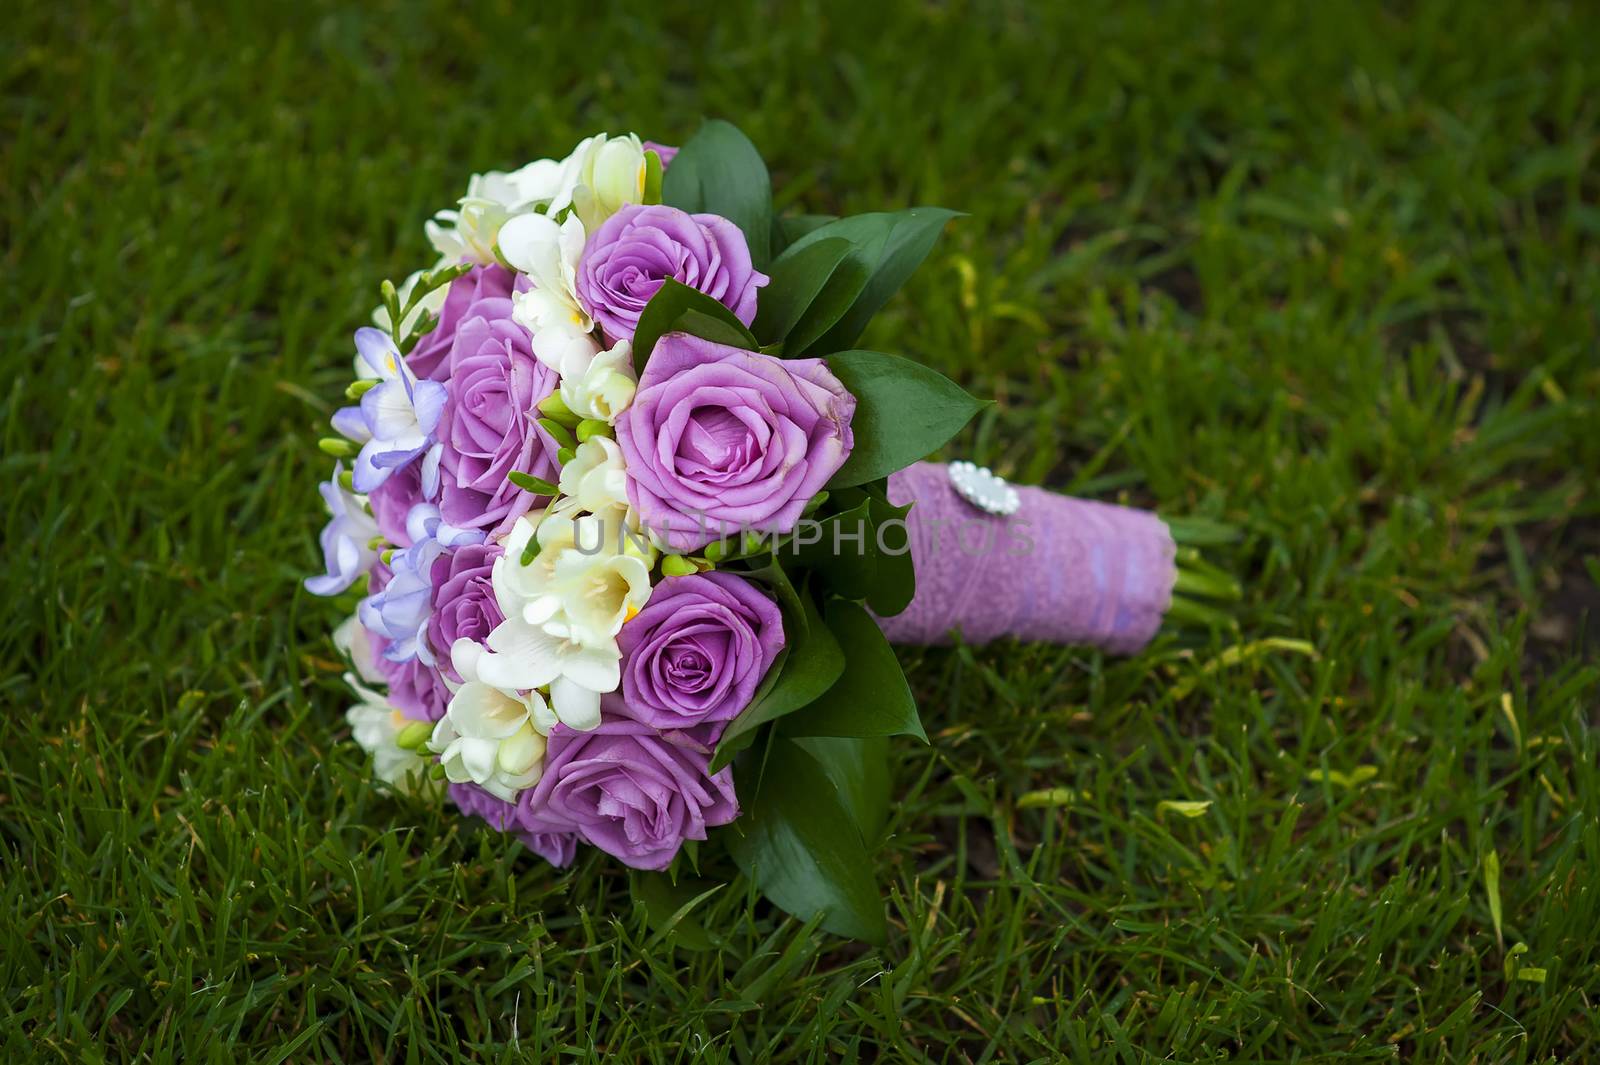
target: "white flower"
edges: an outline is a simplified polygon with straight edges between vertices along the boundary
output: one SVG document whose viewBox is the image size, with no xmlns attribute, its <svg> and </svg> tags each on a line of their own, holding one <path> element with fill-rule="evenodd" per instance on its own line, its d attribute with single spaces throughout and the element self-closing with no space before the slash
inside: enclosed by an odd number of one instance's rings
<svg viewBox="0 0 1600 1065">
<path fill-rule="evenodd" d="M 456 210 L 441 211 L 424 227 L 431 242 L 447 262 L 454 262 L 464 258 L 483 264 L 494 263 L 497 241 L 503 254 L 508 253 L 504 229 L 510 221 L 541 207 L 553 219 L 571 206 L 570 220 L 576 224 L 580 252 L 585 229 L 591 232 L 625 204 L 642 202 L 646 175 L 645 152 L 641 141 L 633 133 L 612 139 L 602 134 L 583 140 L 564 160 L 538 159 L 511 173 L 495 171 L 474 175 Z M 523 272 L 532 274 L 507 254 L 507 261 Z"/>
<path fill-rule="evenodd" d="M 378 670 L 376 657 L 373 652 L 371 642 L 359 620 L 358 615 L 353 613 L 333 631 L 332 638 L 335 647 L 351 664 L 358 678 L 369 685 L 386 683 L 384 675 Z"/>
<path fill-rule="evenodd" d="M 485 265 L 495 263 L 494 249 L 502 228 L 509 219 L 531 209 L 532 205 L 523 194 L 520 180 L 499 170 L 471 176 L 466 194 L 458 203 L 458 209 L 441 211 L 424 226 L 429 240 L 444 259 L 451 262 L 467 259 Z"/>
<path fill-rule="evenodd" d="M 486 657 L 482 647 L 470 639 L 459 639 L 452 647 L 452 663 L 464 682 L 456 689 L 444 717 L 436 724 L 428 749 L 439 755 L 447 779 L 454 783 L 475 783 L 506 802 L 539 780 L 546 744 L 545 735 L 555 722 L 538 692 L 521 693 L 485 682 L 479 667 Z"/>
<path fill-rule="evenodd" d="M 562 723 L 579 730 L 593 729 L 600 721 L 600 697 L 619 687 L 621 653 L 615 638 L 623 623 L 640 610 L 649 598 L 649 547 L 623 532 L 620 511 L 603 516 L 547 514 L 536 524 L 524 517 L 506 540 L 505 555 L 494 564 L 492 584 L 505 619 L 488 637 L 489 653 L 477 664 L 480 678 L 497 686 L 519 689 L 549 686 L 553 713 Z M 537 537 L 539 553 L 526 567 L 520 562 L 529 543 Z"/>
<path fill-rule="evenodd" d="M 536 332 L 531 343 L 532 352 L 538 360 L 559 375 L 568 374 L 581 375 L 601 352 L 601 346 L 592 333 L 569 319 L 546 319 L 544 327 Z M 526 316 L 531 320 L 538 308 L 525 300 L 523 305 L 527 310 Z M 532 296 L 529 292 L 516 294 L 520 297 Z M 526 322 L 521 323 L 532 331 L 533 327 Z"/>
<path fill-rule="evenodd" d="M 614 138 L 600 134 L 582 141 L 562 164 L 561 187 L 548 206 L 549 214 L 556 214 L 569 204 L 588 231 L 592 232 L 624 205 L 642 203 L 646 177 L 645 151 L 639 138 L 633 133 Z"/>
<path fill-rule="evenodd" d="M 435 790 L 433 783 L 427 776 L 428 760 L 413 751 L 401 748 L 396 741 L 399 734 L 414 723 L 391 704 L 385 696 L 367 687 L 354 674 L 348 673 L 343 677 L 361 701 L 347 709 L 346 718 L 356 742 L 374 758 L 374 776 L 403 793 L 420 794 Z"/>
<path fill-rule="evenodd" d="M 581 731 L 593 730 L 600 722 L 600 695 L 616 690 L 620 682 L 620 651 L 613 640 L 609 647 L 592 647 L 550 635 L 520 618 L 508 618 L 489 635 L 488 644 L 493 653 L 484 655 L 480 665 L 480 676 L 493 678 L 495 684 L 534 687 L 549 685 L 552 714 L 563 724 Z"/>
<path fill-rule="evenodd" d="M 597 353 L 581 364 L 575 357 L 559 367 L 561 399 L 569 409 L 583 418 L 596 419 L 611 423 L 631 404 L 637 389 L 637 385 L 630 340 L 619 340 L 610 350 Z"/>
<path fill-rule="evenodd" d="M 508 175 L 508 180 L 516 189 L 521 200 L 532 207 L 547 205 L 564 191 L 566 174 L 563 161 L 545 158 L 531 162 Z"/>
<path fill-rule="evenodd" d="M 533 288 L 513 296 L 513 318 L 536 336 L 548 329 L 561 328 L 586 333 L 593 328 L 592 320 L 582 307 L 576 295 L 576 275 L 586 239 L 584 226 L 574 215 L 559 223 L 544 214 L 522 214 L 508 222 L 499 233 L 500 253 L 507 263 L 519 272 L 529 275 Z"/>
<path fill-rule="evenodd" d="M 571 516 L 551 512 L 540 522 L 534 535 L 540 550 L 528 566 L 520 562 L 529 537 L 520 523 L 507 539 L 505 555 L 495 563 L 494 579 L 497 597 L 503 584 L 523 620 L 553 635 L 599 648 L 613 643 L 623 624 L 643 607 L 650 597 L 649 551 L 620 524 L 611 508 L 600 512 Z M 609 495 L 601 484 L 595 494 Z"/>
<path fill-rule="evenodd" d="M 563 496 L 571 499 L 576 509 L 598 516 L 604 516 L 618 509 L 626 511 L 629 505 L 624 458 L 619 445 L 609 437 L 595 436 L 579 444 L 572 457 L 560 470 L 559 487 Z"/>
</svg>

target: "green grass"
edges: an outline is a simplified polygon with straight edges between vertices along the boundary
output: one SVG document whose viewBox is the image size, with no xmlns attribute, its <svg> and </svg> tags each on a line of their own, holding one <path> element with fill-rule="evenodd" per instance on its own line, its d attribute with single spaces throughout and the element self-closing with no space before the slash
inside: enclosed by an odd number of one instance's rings
<svg viewBox="0 0 1600 1065">
<path fill-rule="evenodd" d="M 5 1061 L 716 1061 L 1585 1061 L 1600 1058 L 1600 667 L 1596 663 L 1600 568 L 1600 10 L 1589 4 L 1215 5 L 868 3 L 589 5 L 497 3 L 469 17 L 457 5 L 59 4 L 22 0 L 0 42 L 4 541 L 0 657 L 0 969 Z M 1245 581 L 1237 633 L 1169 635 L 1132 661 L 1039 646 L 906 653 L 933 743 L 895 745 L 896 812 L 878 859 L 893 929 L 883 950 L 836 940 L 728 888 L 698 912 L 728 943 L 712 954 L 678 951 L 646 928 L 619 866 L 592 853 L 562 875 L 441 813 L 377 796 L 344 726 L 327 607 L 296 586 L 316 562 L 318 438 L 380 280 L 427 260 L 421 220 L 459 195 L 468 173 L 561 151 L 596 127 L 681 140 L 704 113 L 734 119 L 762 146 L 787 204 L 845 212 L 935 203 L 970 211 L 865 339 L 930 363 L 999 402 L 953 448 L 1020 480 L 1239 525 L 1242 539 L 1206 553 Z"/>
</svg>

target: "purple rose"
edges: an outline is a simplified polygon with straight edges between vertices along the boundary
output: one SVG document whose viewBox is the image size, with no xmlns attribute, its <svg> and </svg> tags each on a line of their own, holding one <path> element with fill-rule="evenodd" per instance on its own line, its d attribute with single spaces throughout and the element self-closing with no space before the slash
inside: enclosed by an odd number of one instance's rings
<svg viewBox="0 0 1600 1065">
<path fill-rule="evenodd" d="M 433 608 L 427 624 L 429 642 L 438 657 L 441 670 L 453 681 L 461 681 L 450 662 L 451 649 L 456 640 L 465 638 L 481 644 L 485 643 L 490 632 L 505 619 L 496 600 L 491 582 L 493 564 L 503 553 L 503 549 L 495 545 L 467 545 L 434 560 L 432 570 L 432 582 L 435 590 Z"/>
<path fill-rule="evenodd" d="M 496 536 L 505 533 L 531 507 L 534 496 L 511 483 L 506 476 L 515 470 L 553 482 L 558 479 L 557 444 L 536 422 L 535 406 L 555 389 L 556 374 L 533 357 L 529 333 L 512 319 L 512 300 L 492 297 L 474 304 L 473 316 L 459 324 L 450 356 L 449 399 L 438 434 L 443 444 L 441 512 L 446 523 L 462 528 L 481 528 Z"/>
<path fill-rule="evenodd" d="M 443 717 L 451 696 L 437 668 L 425 664 L 416 656 L 403 662 L 394 662 L 382 656 L 387 642 L 374 635 L 375 666 L 387 685 L 390 702 L 410 719 L 435 722 Z"/>
<path fill-rule="evenodd" d="M 607 852 L 634 869 L 660 870 L 670 863 L 686 839 L 705 840 L 707 828 L 732 822 L 739 814 L 730 767 L 708 776 L 708 753 L 673 744 L 649 725 L 608 714 L 596 729 L 582 733 L 558 724 L 549 737 L 542 777 L 536 786 L 520 798 L 523 810 L 559 824 L 570 824 L 584 841 Z M 606 699 L 606 708 L 615 711 L 616 697 Z"/>
<path fill-rule="evenodd" d="M 657 341 L 631 406 L 616 426 L 629 477 L 628 494 L 650 533 L 677 551 L 688 551 L 740 530 L 783 533 L 793 528 L 806 504 L 844 463 L 854 445 L 850 425 L 856 402 L 820 359 L 782 360 L 674 332 Z"/>
<path fill-rule="evenodd" d="M 769 277 L 754 270 L 744 235 L 732 222 L 712 214 L 689 214 L 673 207 L 626 205 L 591 235 L 580 260 L 576 282 L 577 296 L 611 340 L 632 339 L 642 310 L 669 277 L 724 303 L 747 326 L 755 318 L 757 289 L 767 284 Z"/>
<path fill-rule="evenodd" d="M 622 629 L 618 640 L 624 655 L 621 713 L 658 729 L 689 729 L 695 740 L 708 748 L 714 745 L 726 724 L 748 706 L 758 685 L 784 645 L 783 619 L 775 603 L 749 581 L 732 573 L 712 573 L 664 578 L 654 587 L 648 605 Z"/>
<path fill-rule="evenodd" d="M 556 867 L 569 866 L 575 858 L 578 835 L 571 826 L 533 813 L 519 806 L 517 815 L 520 831 L 516 834 L 528 847 Z"/>
<path fill-rule="evenodd" d="M 679 147 L 670 146 L 647 140 L 643 142 L 642 148 L 646 151 L 652 151 L 656 152 L 661 161 L 663 172 L 667 168 L 678 153 Z"/>
<path fill-rule="evenodd" d="M 509 299 L 512 295 L 514 274 L 497 264 L 476 267 L 451 283 L 439 312 L 439 321 L 436 327 L 421 338 L 406 359 L 408 365 L 418 377 L 440 381 L 447 380 L 450 371 L 449 357 L 460 323 L 472 315 L 470 309 L 481 300 L 492 298 Z"/>
<path fill-rule="evenodd" d="M 483 820 L 498 831 L 513 831 L 523 843 L 553 865 L 560 867 L 570 864 L 575 855 L 576 835 L 569 829 L 542 824 L 536 829 L 528 829 L 525 824 L 530 819 L 513 804 L 501 800 L 480 786 L 468 783 L 448 785 L 448 794 L 463 813 Z"/>
</svg>

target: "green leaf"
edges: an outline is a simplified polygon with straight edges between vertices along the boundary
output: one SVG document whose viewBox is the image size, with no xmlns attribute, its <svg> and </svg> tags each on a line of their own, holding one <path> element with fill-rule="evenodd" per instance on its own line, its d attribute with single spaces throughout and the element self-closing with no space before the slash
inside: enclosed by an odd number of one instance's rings
<svg viewBox="0 0 1600 1065">
<path fill-rule="evenodd" d="M 814 607 L 808 609 L 782 565 L 776 558 L 768 554 L 760 565 L 751 564 L 748 568 L 738 572 L 744 577 L 769 586 L 783 611 L 786 640 L 791 644 L 808 630 L 808 617 L 814 612 Z"/>
<path fill-rule="evenodd" d="M 676 945 L 692 951 L 708 950 L 718 946 L 722 940 L 691 915 L 696 907 L 727 885 L 707 880 L 684 878 L 674 883 L 666 873 L 635 871 L 632 876 L 632 894 L 643 906 L 647 923 L 656 932 L 673 937 Z"/>
<path fill-rule="evenodd" d="M 791 568 L 807 568 L 820 575 L 830 590 L 844 599 L 865 599 L 874 612 L 887 617 L 905 609 L 915 589 L 915 571 L 903 522 L 910 505 L 901 508 L 858 489 L 843 489 L 838 501 L 847 508 L 822 518 L 801 520 L 792 537 L 776 551 Z"/>
<path fill-rule="evenodd" d="M 1502 918 L 1502 902 L 1500 892 L 1500 863 L 1497 852 L 1492 848 L 1483 856 L 1482 865 L 1486 895 L 1497 942 L 1503 943 Z"/>
<path fill-rule="evenodd" d="M 1026 792 L 1019 797 L 1016 803 L 1017 810 L 1038 807 L 1069 807 L 1084 799 L 1084 794 L 1065 787 L 1056 787 Z"/>
<path fill-rule="evenodd" d="M 752 331 L 764 345 L 783 341 L 785 357 L 800 357 L 850 309 L 869 280 L 877 252 L 869 248 L 864 249 L 841 237 L 814 242 L 780 257 L 771 267 L 769 284 L 761 290 Z"/>
<path fill-rule="evenodd" d="M 884 495 L 872 495 L 870 509 L 874 526 L 875 543 L 880 550 L 878 565 L 872 585 L 865 596 L 868 605 L 879 617 L 889 617 L 901 613 L 910 605 L 915 592 L 915 570 L 906 518 L 914 503 L 896 506 Z"/>
<path fill-rule="evenodd" d="M 736 753 L 750 744 L 755 730 L 764 724 L 807 706 L 829 689 L 845 668 L 844 654 L 809 596 L 800 596 L 805 617 L 792 623 L 790 611 L 785 609 L 784 620 L 787 655 L 782 663 L 774 663 L 773 670 L 781 670 L 769 688 L 763 679 L 764 692 L 759 692 L 750 705 L 729 723 L 719 742 L 710 764 L 712 773 L 728 764 Z"/>
<path fill-rule="evenodd" d="M 801 238 L 815 230 L 838 220 L 838 216 L 822 214 L 792 214 L 774 218 L 773 226 L 774 235 L 772 248 L 774 255 L 779 254 Z"/>
<path fill-rule="evenodd" d="M 1212 800 L 1160 800 L 1155 808 L 1158 819 L 1166 812 L 1171 812 L 1190 819 L 1195 819 L 1204 816 L 1212 804 Z"/>
<path fill-rule="evenodd" d="M 825 622 L 846 654 L 844 668 L 834 685 L 802 711 L 786 717 L 779 729 L 784 735 L 848 737 L 911 735 L 926 741 L 926 735 L 902 667 L 876 622 L 856 602 L 834 599 L 825 607 Z"/>
<path fill-rule="evenodd" d="M 710 120 L 685 143 L 662 178 L 662 202 L 690 213 L 709 212 L 732 221 L 744 234 L 756 269 L 764 269 L 770 258 L 772 216 L 771 183 L 768 170 L 757 149 L 739 129 L 726 121 Z"/>
<path fill-rule="evenodd" d="M 557 486 L 540 478 L 518 471 L 514 470 L 507 473 L 507 479 L 519 488 L 540 496 L 555 497 L 559 491 Z"/>
<path fill-rule="evenodd" d="M 960 213 L 937 207 L 920 207 L 891 213 L 872 213 L 853 216 L 819 226 L 798 237 L 784 254 L 795 254 L 817 241 L 842 237 L 858 247 L 880 247 L 871 260 L 871 276 L 850 308 L 816 344 L 818 350 L 826 352 L 844 349 L 853 344 L 871 319 L 905 282 L 926 257 L 947 222 Z"/>
<path fill-rule="evenodd" d="M 837 737 L 810 736 L 791 738 L 793 742 L 815 758 L 837 790 L 841 801 L 851 815 L 869 849 L 877 843 L 887 818 L 890 789 L 887 737 Z"/>
<path fill-rule="evenodd" d="M 635 369 L 642 373 L 657 341 L 668 332 L 683 332 L 715 342 L 754 351 L 758 346 L 756 339 L 730 309 L 711 297 L 672 279 L 666 279 L 641 313 L 633 341 L 633 357 Z"/>
<path fill-rule="evenodd" d="M 855 447 L 848 460 L 826 485 L 831 489 L 855 485 L 881 478 L 928 456 L 955 435 L 984 404 L 938 372 L 901 357 L 871 351 L 851 350 L 828 356 L 827 365 L 858 402 L 851 425 Z"/>
<path fill-rule="evenodd" d="M 822 914 L 821 927 L 834 933 L 878 944 L 885 942 L 887 930 L 883 902 L 873 876 L 871 859 L 852 814 L 825 770 L 812 755 L 793 742 L 776 740 L 762 768 L 759 788 L 755 788 L 753 763 L 742 774 L 737 786 L 746 806 L 742 815 L 727 832 L 729 848 L 740 869 L 779 907 L 803 920 Z"/>
</svg>

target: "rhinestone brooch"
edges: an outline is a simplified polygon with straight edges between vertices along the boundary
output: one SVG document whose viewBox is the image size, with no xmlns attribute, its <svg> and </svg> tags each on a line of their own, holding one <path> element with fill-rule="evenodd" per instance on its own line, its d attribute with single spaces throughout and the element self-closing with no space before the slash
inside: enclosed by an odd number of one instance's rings
<svg viewBox="0 0 1600 1065">
<path fill-rule="evenodd" d="M 970 504 L 992 515 L 1007 516 L 1014 514 L 1020 507 L 1020 494 L 1003 479 L 988 469 L 967 461 L 958 461 L 948 465 L 948 474 L 955 491 Z"/>
</svg>

